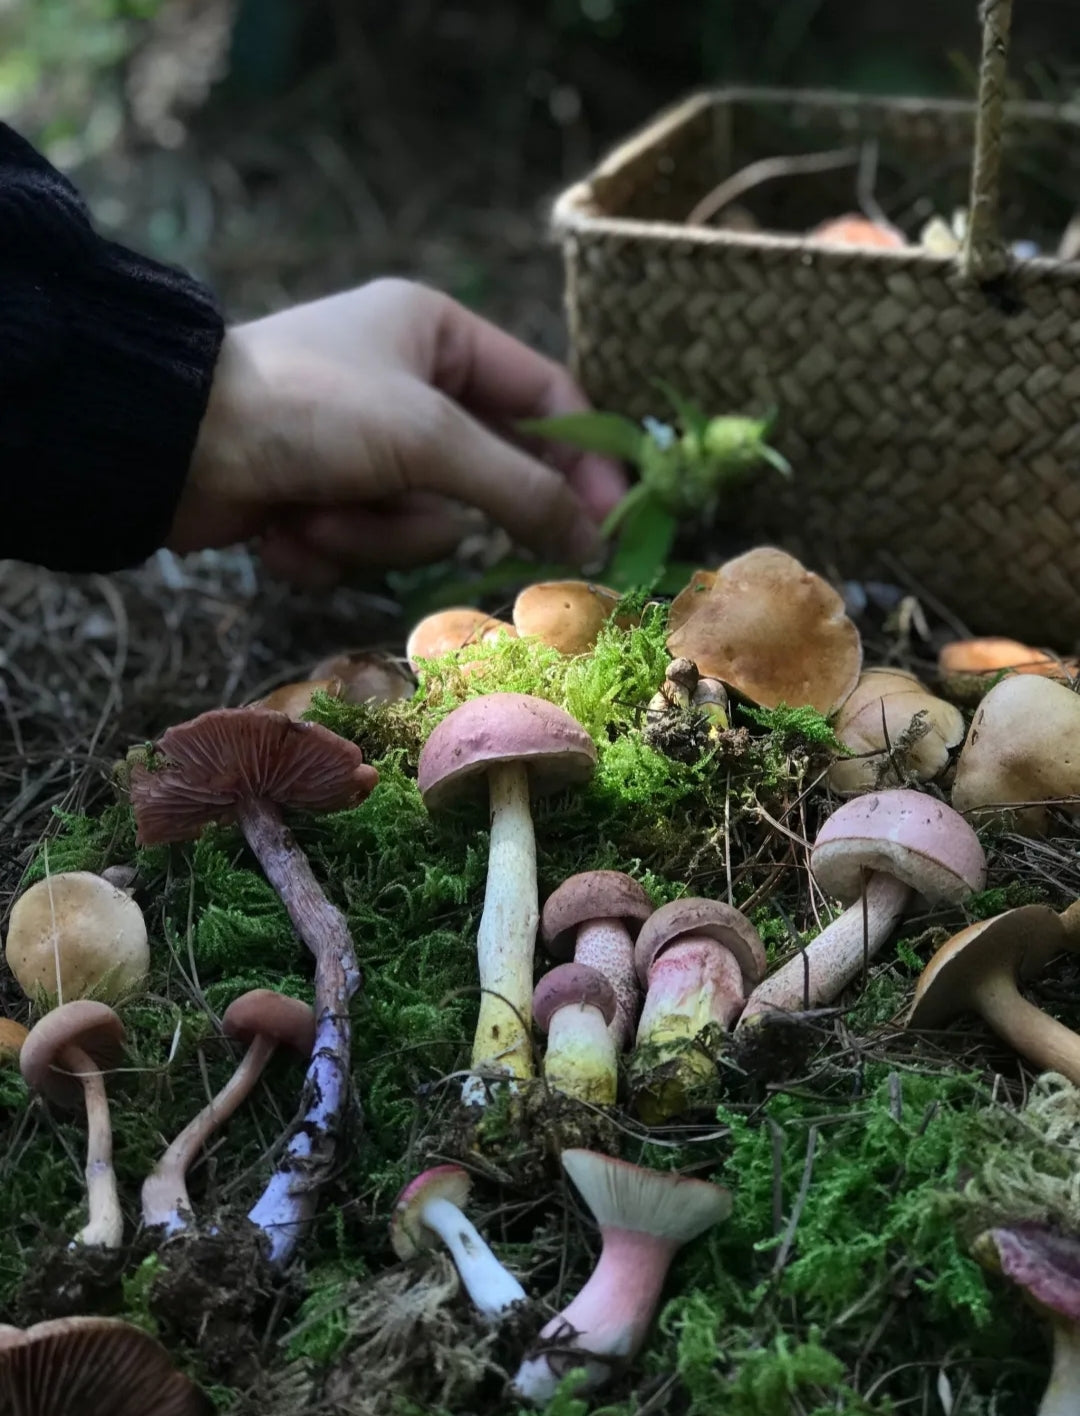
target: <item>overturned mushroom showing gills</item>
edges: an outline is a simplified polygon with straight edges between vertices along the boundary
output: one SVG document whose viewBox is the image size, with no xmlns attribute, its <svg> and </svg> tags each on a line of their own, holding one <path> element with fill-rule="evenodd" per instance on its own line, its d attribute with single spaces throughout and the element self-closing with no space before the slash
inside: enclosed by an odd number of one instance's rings
<svg viewBox="0 0 1080 1416">
<path fill-rule="evenodd" d="M 915 895 L 933 903 L 959 903 L 986 884 L 986 859 L 976 833 L 955 811 L 928 795 L 905 788 L 857 797 L 838 808 L 822 826 L 811 853 L 810 867 L 823 890 L 850 906 L 815 939 L 753 991 L 737 1027 L 759 1022 L 771 1011 L 796 1012 L 833 1001 L 885 944 Z"/>
<path fill-rule="evenodd" d="M 548 1085 L 562 1094 L 597 1105 L 612 1105 L 616 1099 L 618 1078 L 617 1049 L 610 1028 L 616 1012 L 616 995 L 609 981 L 595 968 L 573 961 L 554 968 L 540 980 L 533 997 L 533 1013 L 538 1028 L 549 1035 L 543 1070 Z"/>
<path fill-rule="evenodd" d="M 176 1370 L 168 1353 L 157 1341 L 139 1328 L 115 1318 L 79 1316 L 42 1322 L 25 1330 L 0 1329 L 0 1411 L 13 1416 L 213 1416 L 213 1404 L 186 1376 Z"/>
<path fill-rule="evenodd" d="M 51 1001 L 70 1001 L 92 995 L 110 1003 L 143 987 L 149 974 L 149 949 L 143 913 L 126 892 L 91 872 L 65 872 L 41 879 L 20 896 L 11 911 L 6 944 L 6 959 L 22 990 L 31 998 L 40 995 Z"/>
<path fill-rule="evenodd" d="M 423 747 L 418 764 L 418 785 L 426 806 L 435 812 L 460 797 L 487 789 L 490 806 L 490 844 L 485 899 L 477 940 L 481 996 L 472 1056 L 473 1074 L 465 1084 L 464 1099 L 472 1105 L 486 1100 L 485 1076 L 522 1079 L 533 1075 L 530 1029 L 535 941 L 539 917 L 534 829 L 530 809 L 530 796 L 556 792 L 590 777 L 596 764 L 596 749 L 586 730 L 563 709 L 530 695 L 495 692 L 466 701 L 438 724 Z"/>
<path fill-rule="evenodd" d="M 828 787 L 844 796 L 898 784 L 905 772 L 921 781 L 931 781 L 947 768 L 950 750 L 963 741 L 965 726 L 963 715 L 954 705 L 934 696 L 912 673 L 892 668 L 865 669 L 853 693 L 842 703 L 833 725 L 838 740 L 855 756 L 835 760 L 827 774 Z"/>
<path fill-rule="evenodd" d="M 279 1045 L 287 1045 L 307 1060 L 315 1043 L 315 1016 L 312 1009 L 302 1001 L 265 989 L 256 989 L 241 995 L 230 1004 L 222 1018 L 223 1036 L 247 1045 L 245 1056 L 228 1082 L 169 1146 L 142 1188 L 143 1223 L 149 1228 L 163 1227 L 168 1237 L 189 1227 L 192 1211 L 186 1184 L 186 1173 L 194 1159 L 215 1131 L 223 1125 L 252 1091 Z"/>
<path fill-rule="evenodd" d="M 691 659 L 702 676 L 719 679 L 752 701 L 768 708 L 810 706 L 827 715 L 856 687 L 863 657 L 858 629 L 845 613 L 844 600 L 830 585 L 791 556 L 773 547 L 757 548 L 724 564 L 716 572 L 698 570 L 670 607 L 667 644 L 671 654 Z"/>
<path fill-rule="evenodd" d="M 64 1004 L 44 1016 L 24 1039 L 19 1056 L 20 1070 L 28 1086 L 56 1105 L 71 1110 L 84 1103 L 88 1128 L 85 1174 L 87 1186 L 88 1221 L 74 1241 L 90 1247 L 118 1248 L 123 1240 L 123 1224 L 112 1157 L 111 1123 L 103 1072 L 119 1060 L 125 1035 L 120 1018 L 105 1004 L 87 999 Z"/>
<path fill-rule="evenodd" d="M 537 639 L 565 656 L 588 653 L 595 645 L 601 630 L 611 617 L 620 600 L 619 593 L 604 586 L 581 581 L 568 580 L 536 583 L 521 590 L 513 607 L 513 623 L 519 636 Z M 628 627 L 629 621 L 619 620 L 621 627 Z"/>
<path fill-rule="evenodd" d="M 478 1311 L 487 1319 L 497 1320 L 505 1316 L 514 1305 L 526 1299 L 526 1293 L 519 1281 L 499 1262 L 485 1241 L 463 1212 L 471 1187 L 470 1178 L 464 1169 L 455 1165 L 443 1165 L 428 1170 L 407 1185 L 396 1200 L 390 1223 L 391 1243 L 398 1257 L 406 1261 L 441 1241 L 449 1251 L 464 1285 Z"/>
<path fill-rule="evenodd" d="M 539 1406 L 550 1399 L 563 1376 L 577 1367 L 585 1369 L 580 1391 L 599 1388 L 630 1361 L 640 1349 L 657 1306 L 668 1270 L 679 1249 L 730 1215 L 730 1193 L 717 1185 L 667 1172 L 651 1171 L 593 1151 L 575 1149 L 562 1152 L 562 1164 L 601 1228 L 601 1257 L 589 1280 L 569 1305 L 543 1328 L 536 1343 L 514 1377 L 514 1394 Z"/>
<path fill-rule="evenodd" d="M 974 1257 L 986 1268 L 1003 1275 L 1019 1287 L 1037 1312 L 1051 1324 L 1053 1338 L 1053 1355 L 1051 1377 L 1038 1409 L 1038 1416 L 1075 1416 L 1080 1410 L 1080 1239 L 1031 1223 L 990 1228 L 979 1235 L 973 1246 Z"/>
<path fill-rule="evenodd" d="M 357 747 L 317 724 L 292 721 L 283 715 L 258 708 L 216 709 L 166 731 L 156 748 L 164 764 L 154 770 L 140 762 L 131 771 L 130 791 L 141 843 L 152 844 L 193 839 L 211 822 L 235 822 L 285 906 L 296 931 L 315 957 L 316 1040 L 306 1078 L 301 1121 L 294 1130 L 281 1163 L 249 1217 L 266 1233 L 272 1262 L 287 1262 L 316 1206 L 319 1190 L 334 1167 L 349 1095 L 350 1061 L 350 1001 L 361 981 L 353 943 L 344 915 L 326 896 L 312 872 L 308 859 L 284 824 L 282 808 L 333 812 L 360 804 L 379 781 Z"/>
<path fill-rule="evenodd" d="M 1059 915 L 1043 905 L 1024 906 L 963 929 L 936 952 L 921 975 L 905 1026 L 913 1030 L 938 1030 L 959 1014 L 977 1013 L 1002 1040 L 1041 1070 L 1059 1073 L 1080 1087 L 1080 1037 L 1029 1001 L 1020 992 L 1019 981 L 1034 974 L 1067 945 L 1066 927 Z"/>
</svg>

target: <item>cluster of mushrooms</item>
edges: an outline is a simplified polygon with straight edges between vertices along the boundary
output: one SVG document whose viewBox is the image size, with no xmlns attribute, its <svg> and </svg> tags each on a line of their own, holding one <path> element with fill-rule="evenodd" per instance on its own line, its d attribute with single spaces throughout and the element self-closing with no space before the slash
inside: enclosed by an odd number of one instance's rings
<svg viewBox="0 0 1080 1416">
<path fill-rule="evenodd" d="M 829 719 L 842 749 L 828 767 L 827 784 L 841 801 L 819 830 L 808 861 L 819 890 L 848 907 L 769 974 L 763 942 L 749 918 L 729 903 L 687 896 L 658 907 L 636 879 L 614 870 L 585 871 L 562 882 L 540 906 L 532 802 L 586 783 L 598 760 L 592 738 L 567 711 L 533 695 L 495 691 L 468 696 L 436 726 L 421 750 L 417 784 L 429 812 L 472 797 L 486 803 L 491 823 L 486 891 L 476 942 L 481 1001 L 462 1103 L 476 1109 L 534 1077 L 534 1026 L 548 1037 L 541 1070 L 547 1088 L 598 1109 L 614 1105 L 633 1050 L 635 1107 L 649 1124 L 678 1116 L 714 1059 L 695 1039 L 752 1030 L 828 1004 L 859 978 L 916 902 L 962 903 L 986 884 L 986 857 L 972 824 L 1005 814 L 1015 831 L 1045 832 L 1053 806 L 1080 813 L 1080 699 L 1072 682 L 1077 666 L 1006 640 L 959 641 L 941 650 L 938 693 L 901 668 L 864 666 L 859 632 L 833 587 L 782 551 L 763 547 L 695 577 L 670 606 L 667 644 L 673 659 L 643 721 L 658 743 L 672 721 L 690 717 L 714 736 L 729 729 L 733 699 L 766 708 L 811 706 Z M 406 665 L 374 653 L 341 654 L 247 707 L 215 710 L 170 729 L 128 775 L 140 843 L 191 841 L 212 822 L 238 826 L 314 959 L 314 1007 L 260 988 L 233 1001 L 220 1030 L 248 1048 L 231 1080 L 168 1147 L 142 1187 L 143 1225 L 173 1238 L 194 1223 L 184 1174 L 207 1140 L 248 1095 L 276 1048 L 289 1046 L 307 1062 L 297 1119 L 250 1218 L 275 1266 L 292 1258 L 336 1160 L 347 1108 L 350 1072 L 349 1003 L 361 981 L 353 939 L 284 821 L 284 811 L 336 811 L 359 805 L 379 780 L 357 746 L 304 716 L 316 690 L 357 702 L 407 699 L 427 661 L 452 654 L 467 682 L 477 666 L 476 646 L 499 636 L 536 638 L 564 655 L 588 654 L 620 603 L 604 586 L 568 581 L 530 586 L 516 599 L 512 624 L 466 608 L 427 617 L 409 635 Z M 15 903 L 6 959 L 27 994 L 48 1008 L 30 1031 L 0 1022 L 0 1046 L 17 1055 L 26 1082 L 58 1106 L 86 1104 L 88 1219 L 77 1244 L 119 1246 L 124 1226 L 112 1166 L 105 1076 L 123 1054 L 124 1026 L 111 1004 L 143 985 L 150 967 L 145 924 L 120 869 L 112 880 L 80 872 L 44 878 Z M 583 1365 L 593 1387 L 640 1347 L 676 1250 L 727 1215 L 731 1200 L 723 1188 L 574 1148 L 561 1161 L 602 1231 L 601 1261 L 581 1293 L 544 1327 L 513 1381 L 519 1398 L 544 1402 L 567 1370 Z M 925 967 L 907 1025 L 935 1029 L 957 1014 L 975 1011 L 1023 1056 L 1080 1084 L 1080 1038 L 1036 1008 L 1019 991 L 1059 952 L 1080 948 L 1080 913 L 1027 905 L 961 930 Z M 463 1213 L 470 1179 L 459 1166 L 441 1165 L 408 1184 L 394 1207 L 390 1242 L 402 1258 L 442 1240 L 483 1318 L 499 1322 L 526 1297 Z M 535 978 L 537 935 L 556 964 Z M 969 728 L 957 703 L 975 707 Z"/>
</svg>

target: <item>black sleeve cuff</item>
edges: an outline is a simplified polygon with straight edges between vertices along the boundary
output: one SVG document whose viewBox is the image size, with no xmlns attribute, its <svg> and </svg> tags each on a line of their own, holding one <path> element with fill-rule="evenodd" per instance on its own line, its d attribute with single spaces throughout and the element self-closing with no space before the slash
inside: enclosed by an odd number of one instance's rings
<svg viewBox="0 0 1080 1416">
<path fill-rule="evenodd" d="M 224 334 L 224 320 L 212 294 L 187 274 L 137 255 L 96 235 L 75 189 L 15 133 L 0 124 L 0 555 L 69 571 L 108 571 L 139 563 L 163 543 L 171 524 L 209 395 L 213 371 Z"/>
</svg>

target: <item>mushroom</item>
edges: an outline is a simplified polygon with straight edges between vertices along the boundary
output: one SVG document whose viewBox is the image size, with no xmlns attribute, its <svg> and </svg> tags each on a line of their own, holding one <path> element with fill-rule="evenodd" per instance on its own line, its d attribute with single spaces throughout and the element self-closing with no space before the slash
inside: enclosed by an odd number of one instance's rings
<svg viewBox="0 0 1080 1416">
<path fill-rule="evenodd" d="M 17 1060 L 28 1033 L 28 1029 L 14 1020 L 0 1017 L 0 1062 L 7 1060 Z"/>
<path fill-rule="evenodd" d="M 497 1259 L 485 1241 L 463 1212 L 471 1187 L 469 1174 L 458 1165 L 440 1165 L 424 1172 L 403 1189 L 395 1202 L 390 1224 L 391 1245 L 399 1259 L 409 1260 L 441 1240 L 450 1253 L 463 1283 L 477 1309 L 486 1319 L 499 1320 L 528 1296 L 521 1284 Z"/>
<path fill-rule="evenodd" d="M 165 732 L 156 748 L 166 764 L 155 769 L 138 761 L 131 771 L 130 791 L 141 843 L 153 844 L 194 839 L 210 822 L 235 822 L 285 905 L 296 931 L 315 957 L 316 1040 L 305 1082 L 303 1119 L 294 1131 L 278 1168 L 249 1217 L 267 1233 L 273 1263 L 288 1260 L 316 1205 L 318 1190 L 333 1169 L 350 1087 L 350 1001 L 361 981 L 353 943 L 344 914 L 325 897 L 307 858 L 283 822 L 282 807 L 333 812 L 360 804 L 379 780 L 357 746 L 322 727 L 259 708 L 215 709 Z"/>
<path fill-rule="evenodd" d="M 315 1042 L 315 1016 L 312 1009 L 302 1001 L 265 989 L 254 989 L 235 999 L 224 1012 L 221 1025 L 224 1036 L 247 1045 L 245 1056 L 228 1082 L 171 1143 L 142 1186 L 143 1223 L 149 1228 L 163 1226 L 168 1237 L 188 1227 L 192 1210 L 184 1177 L 195 1156 L 213 1134 L 251 1093 L 278 1045 L 287 1045 L 304 1057 L 309 1057 Z"/>
<path fill-rule="evenodd" d="M 1076 660 L 1066 660 L 1011 639 L 990 637 L 952 641 L 943 645 L 938 654 L 938 672 L 944 691 L 952 698 L 960 702 L 976 704 L 995 678 L 1002 673 L 1038 675 L 1065 681 L 1078 670 Z"/>
<path fill-rule="evenodd" d="M 1038 1410 L 1038 1416 L 1075 1416 L 1080 1409 L 1080 1239 L 1033 1223 L 1022 1223 L 990 1228 L 977 1237 L 971 1251 L 983 1266 L 1001 1274 L 1015 1283 L 1038 1313 L 1050 1323 L 1053 1336 L 1053 1354 L 1051 1376 Z"/>
<path fill-rule="evenodd" d="M 26 1329 L 0 1328 L 0 1411 L 19 1416 L 151 1416 L 212 1416 L 214 1405 L 188 1377 L 176 1370 L 168 1353 L 151 1335 L 124 1321 L 109 1317 L 77 1316 L 45 1321 Z"/>
<path fill-rule="evenodd" d="M 586 730 L 564 710 L 535 696 L 495 692 L 465 701 L 436 726 L 420 753 L 417 782 L 427 808 L 435 812 L 459 797 L 487 788 L 491 817 L 486 895 L 477 937 L 481 998 L 472 1056 L 473 1076 L 465 1083 L 465 1101 L 482 1104 L 487 1094 L 482 1074 L 521 1078 L 533 1076 L 530 1028 L 534 950 L 538 919 L 535 839 L 529 795 L 551 793 L 590 778 L 596 763 L 596 749 Z"/>
<path fill-rule="evenodd" d="M 764 976 L 766 961 L 764 946 L 755 928 L 741 912 L 725 903 L 699 898 L 682 898 L 657 909 L 641 929 L 635 949 L 636 968 L 643 987 L 647 990 L 636 1037 L 640 1079 L 636 1087 L 638 1110 L 652 1125 L 684 1110 L 693 1087 L 715 1074 L 714 1063 L 704 1050 L 685 1048 L 711 1023 L 726 1031 L 739 1015 L 747 993 Z"/>
<path fill-rule="evenodd" d="M 610 1027 L 616 1015 L 616 994 L 609 980 L 596 969 L 578 961 L 559 965 L 541 979 L 533 995 L 533 1015 L 538 1028 L 549 1036 L 544 1065 L 544 1078 L 553 1089 L 574 1099 L 599 1105 L 612 1105 L 617 1097 L 618 1069 L 616 1045 Z"/>
<path fill-rule="evenodd" d="M 935 696 L 910 672 L 892 668 L 873 668 L 864 670 L 854 691 L 841 705 L 833 725 L 838 740 L 856 756 L 835 761 L 827 774 L 827 785 L 840 795 L 851 795 L 898 783 L 905 772 L 924 782 L 937 777 L 949 763 L 949 751 L 963 741 L 965 726 L 963 715 L 955 706 Z M 899 763 L 892 762 L 894 752 L 899 756 Z"/>
<path fill-rule="evenodd" d="M 329 677 L 288 683 L 275 689 L 263 697 L 253 702 L 250 706 L 283 713 L 292 720 L 300 721 L 310 709 L 316 692 L 324 693 L 334 698 L 343 697 L 343 685 L 335 678 Z"/>
<path fill-rule="evenodd" d="M 352 650 L 329 656 L 313 666 L 309 677 L 314 680 L 326 679 L 338 681 L 341 686 L 338 696 L 346 702 L 355 704 L 371 702 L 385 704 L 409 699 L 415 691 L 415 681 L 404 663 L 393 655 L 376 651 Z"/>
<path fill-rule="evenodd" d="M 141 909 L 125 891 L 91 872 L 69 872 L 48 876 L 34 884 L 16 900 L 11 912 L 6 943 L 6 962 L 26 995 L 59 1002 L 93 995 L 105 1001 L 115 1001 L 143 987 L 148 977 L 150 959 L 146 927 Z"/>
<path fill-rule="evenodd" d="M 931 902 L 959 903 L 986 884 L 985 854 L 974 831 L 955 811 L 928 795 L 906 788 L 855 797 L 836 810 L 821 827 L 811 853 L 810 866 L 821 888 L 850 906 L 809 944 L 756 988 L 743 1011 L 737 1027 L 758 1022 L 771 1011 L 794 1012 L 832 1001 L 858 974 L 861 968 L 882 949 L 915 894 Z"/>
<path fill-rule="evenodd" d="M 472 608 L 450 608 L 425 617 L 411 631 L 406 644 L 406 653 L 410 668 L 417 673 L 421 661 L 439 658 L 477 644 L 493 642 L 502 636 L 517 638 L 517 631 L 512 625 Z M 471 664 L 463 663 L 463 671 L 468 672 Z"/>
<path fill-rule="evenodd" d="M 1054 802 L 1072 815 L 1080 815 L 1080 696 L 1061 684 L 1043 677 L 1017 676 L 1004 679 L 986 694 L 978 706 L 958 760 L 951 796 L 954 807 L 979 822 L 1003 814 L 1018 833 L 1033 836 L 1044 834 L 1051 823 L 1047 807 L 1038 803 Z"/>
<path fill-rule="evenodd" d="M 971 925 L 958 933 L 936 952 L 922 973 L 906 1023 L 908 1029 L 937 1030 L 958 1014 L 976 1012 L 1012 1049 L 1032 1062 L 1040 1071 L 1055 1071 L 1080 1086 L 1080 1037 L 1023 997 L 1017 981 L 1036 974 L 1067 945 L 1066 928 L 1060 916 L 1046 906 L 1028 905 Z"/>
<path fill-rule="evenodd" d="M 123 1025 L 114 1011 L 103 1002 L 80 1000 L 60 1005 L 34 1025 L 22 1045 L 19 1057 L 20 1071 L 28 1086 L 58 1106 L 72 1110 L 84 1102 L 88 1127 L 86 1170 L 88 1221 L 74 1242 L 102 1248 L 119 1248 L 124 1233 L 113 1162 L 111 1125 L 103 1072 L 118 1061 L 125 1036 Z"/>
<path fill-rule="evenodd" d="M 724 564 L 715 572 L 699 570 L 672 603 L 669 614 L 667 643 L 671 654 L 691 659 L 702 676 L 717 678 L 757 704 L 773 709 L 781 703 L 794 707 L 808 705 L 827 715 L 856 687 L 863 657 L 858 629 L 844 612 L 844 600 L 830 585 L 791 556 L 773 547 L 757 548 Z"/>
<path fill-rule="evenodd" d="M 641 1001 L 634 959 L 634 943 L 642 925 L 654 911 L 653 901 L 641 885 L 626 873 L 608 870 L 583 872 L 568 878 L 548 897 L 541 914 L 541 934 L 548 952 L 558 959 L 572 958 L 601 972 L 613 988 L 616 996 L 616 1012 L 612 1024 L 617 1050 L 625 1050 L 632 1038 Z"/>
<path fill-rule="evenodd" d="M 900 249 L 908 244 L 902 232 L 881 220 L 873 220 L 856 213 L 830 219 L 820 224 L 807 233 L 807 241 L 832 245 Z"/>
<path fill-rule="evenodd" d="M 564 655 L 580 655 L 592 650 L 602 629 L 611 617 L 620 599 L 619 593 L 604 586 L 576 580 L 542 582 L 526 587 L 516 598 L 513 609 L 513 622 L 518 635 L 523 638 L 535 638 Z M 622 616 L 616 623 L 627 629 L 634 622 Z"/>
<path fill-rule="evenodd" d="M 580 1366 L 585 1372 L 579 1391 L 598 1388 L 639 1351 L 657 1306 L 667 1273 L 679 1249 L 727 1217 L 732 1206 L 729 1192 L 718 1185 L 672 1173 L 649 1170 L 587 1149 L 563 1150 L 561 1162 L 600 1227 L 602 1243 L 600 1259 L 588 1281 L 569 1306 L 547 1323 L 513 1379 L 513 1394 L 538 1405 L 549 1401 L 565 1374 Z"/>
</svg>

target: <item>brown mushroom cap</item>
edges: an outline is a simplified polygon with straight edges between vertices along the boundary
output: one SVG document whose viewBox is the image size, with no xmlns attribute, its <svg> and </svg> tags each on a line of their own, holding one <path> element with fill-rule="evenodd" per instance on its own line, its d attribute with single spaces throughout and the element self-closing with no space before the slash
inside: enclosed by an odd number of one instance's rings
<svg viewBox="0 0 1080 1416">
<path fill-rule="evenodd" d="M 764 946 L 756 929 L 740 911 L 724 903 L 701 898 L 684 898 L 672 902 L 655 911 L 643 926 L 635 946 L 635 964 L 642 986 L 647 989 L 649 971 L 657 955 L 684 936 L 705 936 L 714 940 L 730 952 L 738 963 L 747 993 L 757 985 L 766 972 L 766 959 Z"/>
<path fill-rule="evenodd" d="M 439 658 L 477 644 L 492 642 L 500 636 L 517 637 L 517 631 L 513 626 L 476 609 L 465 607 L 456 607 L 437 612 L 422 619 L 412 630 L 406 643 L 406 656 L 411 667 L 416 672 L 419 661 Z"/>
<path fill-rule="evenodd" d="M 352 650 L 329 656 L 311 668 L 311 679 L 336 679 L 341 686 L 339 696 L 348 703 L 392 703 L 410 698 L 415 691 L 416 683 L 407 667 L 398 657 L 380 651 Z"/>
<path fill-rule="evenodd" d="M 0 1410 L 24 1416 L 212 1416 L 212 1403 L 187 1377 L 175 1369 L 166 1350 L 145 1332 L 117 1318 L 69 1317 L 37 1324 L 0 1345 Z"/>
<path fill-rule="evenodd" d="M 596 969 L 584 964 L 570 962 L 559 965 L 543 976 L 537 985 L 533 997 L 533 1015 L 537 1026 L 542 1032 L 548 1033 L 553 1016 L 563 1008 L 575 1006 L 592 1006 L 602 1013 L 605 1024 L 610 1025 L 616 1015 L 617 1001 L 615 991 L 608 979 Z"/>
<path fill-rule="evenodd" d="M 94 993 L 113 1001 L 142 987 L 148 977 L 150 960 L 146 927 L 141 909 L 126 892 L 92 872 L 63 872 L 38 881 L 19 897 L 12 909 L 6 944 L 6 960 L 24 992 L 33 998 L 39 991 L 52 999 L 59 993 L 68 1000 Z"/>
<path fill-rule="evenodd" d="M 593 920 L 617 919 L 624 924 L 633 939 L 654 910 L 654 903 L 642 886 L 627 874 L 609 869 L 578 873 L 564 881 L 548 898 L 543 908 L 541 920 L 542 937 L 549 952 L 559 959 L 573 956 L 578 926 Z"/>
<path fill-rule="evenodd" d="M 908 1028 L 934 1030 L 971 1007 L 974 988 L 984 977 L 1005 966 L 1017 976 L 1033 974 L 1064 947 L 1064 929 L 1056 912 L 1042 905 L 1031 905 L 1013 909 L 1002 915 L 968 926 L 944 944 L 932 957 L 920 977 L 906 1024 Z"/>
<path fill-rule="evenodd" d="M 938 673 L 945 692 L 959 702 L 975 704 L 987 690 L 990 681 L 1003 672 L 1010 674 L 1034 674 L 1065 682 L 1077 673 L 1080 667 L 1075 659 L 1065 659 L 1010 639 L 989 637 L 953 641 L 944 645 L 938 654 Z"/>
<path fill-rule="evenodd" d="M 601 585 L 575 580 L 542 582 L 526 587 L 518 595 L 513 608 L 514 626 L 520 636 L 535 638 L 566 656 L 588 653 L 595 645 L 600 632 L 611 616 L 621 597 L 618 592 Z M 622 617 L 618 622 L 622 628 L 629 627 L 631 622 Z"/>
<path fill-rule="evenodd" d="M 333 677 L 327 677 L 290 683 L 280 686 L 250 705 L 282 713 L 294 720 L 300 720 L 310 709 L 315 692 L 323 692 L 334 698 L 343 697 L 343 685 Z"/>
<path fill-rule="evenodd" d="M 104 1071 L 119 1062 L 125 1037 L 123 1024 L 115 1012 L 103 1003 L 90 1000 L 80 1000 L 62 1005 L 48 1013 L 35 1024 L 22 1044 L 19 1060 L 22 1076 L 30 1088 L 41 1093 L 52 1103 L 70 1109 L 77 1109 L 83 1102 L 83 1090 L 78 1077 L 65 1070 L 64 1053 L 69 1048 L 77 1048 L 84 1052 Z"/>
<path fill-rule="evenodd" d="M 215 709 L 165 731 L 156 748 L 168 765 L 152 770 L 141 762 L 131 769 L 130 792 L 142 845 L 194 839 L 209 822 L 231 822 L 244 802 L 264 797 L 282 806 L 315 811 L 336 811 L 360 804 L 378 782 L 378 773 L 363 761 L 361 749 L 318 724 L 292 721 L 284 714 L 252 707 Z"/>
<path fill-rule="evenodd" d="M 1010 803 L 1050 801 L 1076 797 L 1062 808 L 1080 815 L 1080 696 L 1063 685 L 1043 677 L 1017 676 L 1004 679 L 986 694 L 978 706 L 958 760 L 951 798 L 956 809 L 982 821 L 996 814 L 994 808 L 1008 807 Z M 1012 811 L 1018 832 L 1040 835 L 1050 823 L 1046 808 L 1035 806 Z"/>
<path fill-rule="evenodd" d="M 261 1036 L 290 1047 L 304 1056 L 310 1055 L 315 1043 L 316 1021 L 313 1009 L 306 1002 L 266 989 L 253 989 L 233 1000 L 222 1017 L 223 1035 L 248 1045 L 257 1037 Z"/>
<path fill-rule="evenodd" d="M 703 676 L 718 678 L 751 700 L 766 707 L 808 705 L 827 715 L 854 690 L 863 660 L 859 630 L 846 614 L 843 599 L 830 585 L 791 556 L 772 547 L 755 549 L 723 565 L 715 572 L 700 570 L 670 606 L 667 643 L 670 653 L 692 659 Z"/>
<path fill-rule="evenodd" d="M 426 1171 L 405 1186 L 395 1202 L 390 1221 L 390 1234 L 392 1247 L 399 1258 L 405 1260 L 413 1258 L 424 1249 L 435 1246 L 439 1241 L 437 1236 L 422 1223 L 421 1214 L 427 1203 L 434 1199 L 444 1199 L 463 1211 L 471 1188 L 471 1178 L 461 1166 L 448 1164 L 434 1167 Z"/>
<path fill-rule="evenodd" d="M 890 746 L 894 749 L 920 712 L 928 729 L 905 749 L 902 765 L 920 780 L 929 781 L 942 772 L 949 762 L 949 750 L 961 743 L 966 728 L 960 709 L 931 693 L 915 675 L 901 669 L 875 668 L 864 670 L 854 690 L 841 705 L 833 725 L 837 737 L 857 757 L 835 760 L 826 777 L 830 788 L 843 795 L 872 790 L 878 785 L 889 785 L 889 781 L 878 782 L 879 771 L 886 762 Z"/>
<path fill-rule="evenodd" d="M 29 1030 L 15 1020 L 0 1017 L 0 1060 L 18 1058 L 23 1044 L 29 1034 Z"/>
<path fill-rule="evenodd" d="M 531 790 L 536 794 L 548 794 L 589 778 L 596 765 L 596 748 L 587 732 L 568 712 L 544 700 L 525 694 L 493 693 L 466 700 L 436 726 L 421 751 L 418 767 L 418 785 L 428 810 L 438 810 L 458 797 L 485 786 L 486 773 L 491 766 L 519 761 L 528 767 Z"/>
</svg>

